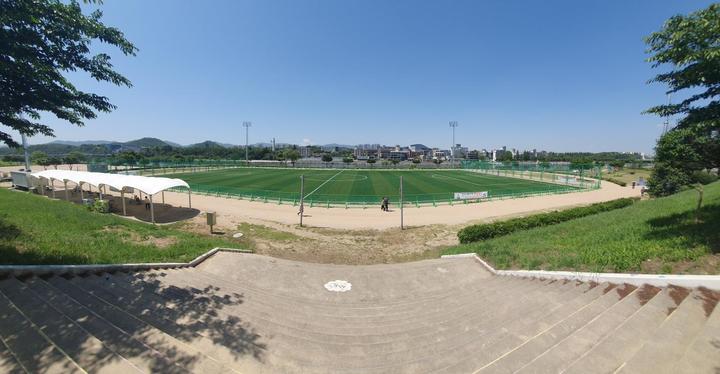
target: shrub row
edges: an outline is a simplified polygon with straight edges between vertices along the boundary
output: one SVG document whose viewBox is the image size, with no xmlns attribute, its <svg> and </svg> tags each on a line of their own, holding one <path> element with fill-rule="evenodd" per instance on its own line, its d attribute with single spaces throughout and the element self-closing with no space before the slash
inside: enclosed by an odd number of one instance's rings
<svg viewBox="0 0 720 374">
<path fill-rule="evenodd" d="M 609 177 L 608 178 L 604 178 L 605 180 L 610 182 L 624 187 L 628 185 L 627 184 L 626 182 L 613 178 Z"/>
<path fill-rule="evenodd" d="M 458 237 L 461 243 L 469 243 L 505 235 L 518 231 L 539 227 L 552 225 L 574 219 L 596 214 L 621 208 L 631 205 L 636 200 L 632 198 L 623 198 L 606 202 L 598 203 L 583 207 L 574 208 L 566 210 L 547 213 L 543 213 L 525 217 L 485 224 L 472 225 L 464 228 L 458 232 Z"/>
</svg>

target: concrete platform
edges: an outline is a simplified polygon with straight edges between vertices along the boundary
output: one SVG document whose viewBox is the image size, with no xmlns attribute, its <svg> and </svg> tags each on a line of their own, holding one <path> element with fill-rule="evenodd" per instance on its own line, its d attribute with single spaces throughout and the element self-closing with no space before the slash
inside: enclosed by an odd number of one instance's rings
<svg viewBox="0 0 720 374">
<path fill-rule="evenodd" d="M 521 278 L 493 275 L 471 257 L 438 259 L 405 264 L 353 266 L 302 263 L 256 255 L 221 252 L 194 268 L 90 274 L 85 276 L 11 277 L 0 280 L 0 372 L 92 372 L 115 373 L 149 372 L 244 373 L 468 373 L 543 372 L 713 373 L 720 370 L 720 308 L 715 307 L 720 294 L 710 290 Z"/>
</svg>

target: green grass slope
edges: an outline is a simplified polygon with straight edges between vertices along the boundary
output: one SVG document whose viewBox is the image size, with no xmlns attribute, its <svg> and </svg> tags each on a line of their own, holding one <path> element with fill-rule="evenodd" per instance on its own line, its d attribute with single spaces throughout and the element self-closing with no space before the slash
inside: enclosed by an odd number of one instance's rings
<svg viewBox="0 0 720 374">
<path fill-rule="evenodd" d="M 90 212 L 80 206 L 25 193 L 0 189 L 0 264 L 97 264 L 163 262 L 186 262 L 216 246 L 238 247 L 229 241 L 184 232 L 172 226 L 154 226 L 110 215 Z"/>
<path fill-rule="evenodd" d="M 694 214 L 698 192 L 688 190 L 669 197 L 639 202 L 629 207 L 582 218 L 552 226 L 528 230 L 497 238 L 447 249 L 444 254 L 450 254 L 474 252 L 499 269 L 529 269 L 618 272 L 683 273 L 710 274 L 720 274 L 720 182 L 705 186 L 705 196 L 700 222 L 695 223 Z"/>
</svg>

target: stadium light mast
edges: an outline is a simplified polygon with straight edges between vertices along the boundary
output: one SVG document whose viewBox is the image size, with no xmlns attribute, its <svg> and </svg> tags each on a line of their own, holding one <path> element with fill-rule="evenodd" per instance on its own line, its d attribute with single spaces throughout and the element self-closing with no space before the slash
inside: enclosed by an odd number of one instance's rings
<svg viewBox="0 0 720 374">
<path fill-rule="evenodd" d="M 243 122 L 242 126 L 246 128 L 246 145 L 245 150 L 246 162 L 246 166 L 249 165 L 249 159 L 248 155 L 249 145 L 249 129 L 252 125 L 252 123 L 248 121 L 244 121 L 246 122 Z"/>
<path fill-rule="evenodd" d="M 450 121 L 449 124 L 450 128 L 452 128 L 452 135 L 451 156 L 451 165 L 455 166 L 454 165 L 455 159 L 455 130 L 459 125 L 457 121 Z"/>
</svg>

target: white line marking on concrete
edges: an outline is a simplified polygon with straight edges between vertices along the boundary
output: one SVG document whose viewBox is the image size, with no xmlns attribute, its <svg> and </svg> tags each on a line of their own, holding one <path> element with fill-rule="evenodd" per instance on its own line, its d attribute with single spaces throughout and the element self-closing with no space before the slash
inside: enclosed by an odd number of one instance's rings
<svg viewBox="0 0 720 374">
<path fill-rule="evenodd" d="M 306 197 L 303 198 L 306 198 L 313 194 L 314 193 L 327 183 L 329 182 L 338 175 L 342 173 L 342 172 L 346 170 L 344 169 L 329 178 L 319 186 L 311 192 L 304 196 Z"/>
</svg>

